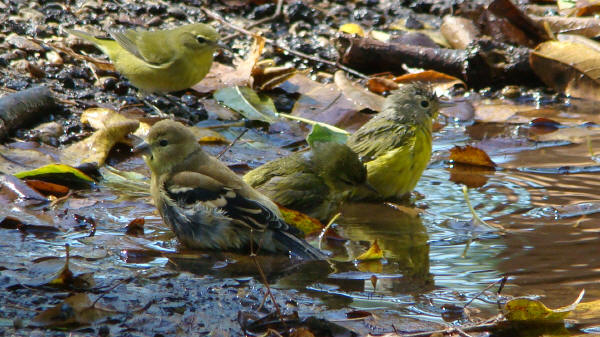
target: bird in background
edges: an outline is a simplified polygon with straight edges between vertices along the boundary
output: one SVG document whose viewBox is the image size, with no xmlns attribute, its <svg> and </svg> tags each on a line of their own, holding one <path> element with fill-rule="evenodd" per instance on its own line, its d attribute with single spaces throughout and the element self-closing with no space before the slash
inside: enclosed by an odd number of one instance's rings
<svg viewBox="0 0 600 337">
<path fill-rule="evenodd" d="M 338 212 L 340 205 L 355 189 L 363 186 L 367 187 L 367 171 L 365 167 L 360 161 L 357 154 L 344 144 L 340 144 L 333 142 L 314 142 L 308 151 L 300 151 L 267 163 L 247 173 L 243 178 L 248 184 L 264 194 L 280 205 L 302 212 L 323 222 L 329 221 L 334 214 Z"/>
<path fill-rule="evenodd" d="M 183 90 L 189 88 L 204 78 L 210 69 L 213 59 L 213 54 L 217 47 L 219 36 L 215 29 L 206 24 L 198 23 L 186 25 L 173 29 L 153 31 L 133 30 L 127 30 L 123 32 L 109 31 L 111 38 L 101 38 L 95 37 L 85 32 L 74 30 L 65 30 L 69 33 L 91 42 L 110 58 L 116 69 L 122 74 L 136 87 L 148 93 L 165 93 Z"/>
<path fill-rule="evenodd" d="M 393 92 L 386 98 L 382 111 L 366 123 L 348 138 L 347 145 L 358 154 L 366 165 L 368 174 L 368 181 L 379 193 L 374 193 L 364 189 L 354 194 L 351 198 L 355 200 L 401 200 L 407 198 L 416 185 L 429 162 L 432 152 L 432 123 L 437 116 L 441 104 L 430 86 L 422 83 L 410 83 L 402 86 Z"/>
<path fill-rule="evenodd" d="M 300 237 L 300 232 L 283 221 L 278 208 L 269 198 L 252 188 L 220 161 L 204 152 L 191 131 L 181 123 L 170 120 L 164 120 L 152 125 L 146 142 L 136 146 L 136 151 L 144 151 L 145 159 L 151 171 L 151 196 L 164 222 L 171 226 L 180 242 L 190 248 L 220 250 L 241 250 L 253 248 L 253 252 L 267 251 L 274 253 L 288 253 L 304 259 L 321 259 L 326 257 L 321 251 L 313 247 Z"/>
</svg>

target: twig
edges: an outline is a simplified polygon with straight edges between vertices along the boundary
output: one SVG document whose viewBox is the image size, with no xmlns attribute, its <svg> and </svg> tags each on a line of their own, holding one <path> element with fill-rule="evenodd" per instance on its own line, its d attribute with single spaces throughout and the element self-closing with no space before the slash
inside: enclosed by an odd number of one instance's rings
<svg viewBox="0 0 600 337">
<path fill-rule="evenodd" d="M 487 286 L 479 293 L 463 306 L 463 309 L 466 309 L 474 300 L 478 298 L 486 291 L 498 283 L 499 283 L 506 279 L 506 277 L 502 277 L 504 278 L 497 280 L 493 282 Z"/>
<path fill-rule="evenodd" d="M 337 62 L 327 60 L 311 55 L 300 52 L 286 47 L 279 44 L 274 40 L 263 37 L 266 43 L 268 43 L 274 47 L 285 51 L 296 56 L 318 62 L 330 65 L 339 69 L 343 70 L 356 76 L 365 79 L 369 77 L 357 71 L 340 64 Z M 257 34 L 245 29 L 237 26 L 230 23 L 226 21 L 218 14 L 208 9 L 203 7 L 202 10 L 210 17 L 221 22 L 227 26 L 244 34 L 251 36 L 255 36 Z"/>
<path fill-rule="evenodd" d="M 232 142 L 219 153 L 216 157 L 218 159 L 226 152 L 231 149 L 234 144 L 248 131 L 248 129 L 244 129 Z"/>
<path fill-rule="evenodd" d="M 256 21 L 249 25 L 245 27 L 245 29 L 249 29 L 270 21 L 273 20 L 277 18 L 282 14 L 283 0 L 278 0 L 277 2 L 276 9 L 273 15 L 270 16 Z M 224 42 L 237 37 L 241 34 L 240 32 L 236 32 L 227 36 L 222 39 L 220 39 Z"/>
</svg>

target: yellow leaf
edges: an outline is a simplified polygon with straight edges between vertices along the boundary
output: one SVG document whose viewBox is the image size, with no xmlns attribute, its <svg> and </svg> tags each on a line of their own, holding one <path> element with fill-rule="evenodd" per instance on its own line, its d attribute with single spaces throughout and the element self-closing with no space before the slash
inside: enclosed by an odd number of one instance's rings
<svg viewBox="0 0 600 337">
<path fill-rule="evenodd" d="M 379 246 L 377 242 L 377 240 L 375 240 L 367 251 L 356 258 L 357 260 L 362 261 L 371 260 L 375 260 L 383 258 L 383 252 Z"/>
<path fill-rule="evenodd" d="M 506 316 L 507 319 L 513 321 L 530 322 L 554 324 L 562 322 L 567 315 L 576 308 L 583 297 L 585 292 L 583 289 L 577 299 L 570 305 L 556 309 L 549 309 L 544 304 L 539 301 L 525 298 L 517 298 L 507 302 L 505 306 Z"/>
<path fill-rule="evenodd" d="M 278 204 L 279 209 L 282 215 L 285 222 L 295 227 L 300 230 L 306 235 L 310 235 L 320 233 L 324 227 L 320 221 L 305 214 L 285 207 Z"/>
<path fill-rule="evenodd" d="M 352 23 L 346 23 L 348 24 L 344 24 L 339 28 L 339 32 L 350 34 L 355 34 L 363 38 L 365 34 L 363 30 L 358 24 Z"/>
</svg>

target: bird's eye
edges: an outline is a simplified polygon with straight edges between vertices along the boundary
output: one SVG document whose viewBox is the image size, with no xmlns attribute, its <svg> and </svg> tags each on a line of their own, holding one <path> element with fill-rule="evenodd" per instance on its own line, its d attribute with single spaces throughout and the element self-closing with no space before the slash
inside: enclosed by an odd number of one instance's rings
<svg viewBox="0 0 600 337">
<path fill-rule="evenodd" d="M 195 37 L 197 38 L 195 39 L 199 42 L 198 43 L 202 44 L 207 43 L 207 39 L 204 37 L 199 35 Z"/>
<path fill-rule="evenodd" d="M 430 107 L 429 106 L 429 102 L 425 100 L 422 100 L 420 103 L 421 107 L 426 108 Z"/>
<path fill-rule="evenodd" d="M 168 141 L 165 139 L 163 139 L 159 141 L 159 145 L 163 147 L 167 146 L 168 145 Z"/>
</svg>

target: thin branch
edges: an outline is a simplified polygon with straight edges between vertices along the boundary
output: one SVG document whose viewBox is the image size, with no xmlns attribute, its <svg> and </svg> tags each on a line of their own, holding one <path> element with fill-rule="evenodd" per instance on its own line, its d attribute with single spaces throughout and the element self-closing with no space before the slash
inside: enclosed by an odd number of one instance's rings
<svg viewBox="0 0 600 337">
<path fill-rule="evenodd" d="M 244 129 L 230 144 L 219 153 L 216 157 L 218 159 L 225 153 L 232 148 L 235 143 L 248 131 L 248 129 Z"/>
<path fill-rule="evenodd" d="M 337 62 L 327 60 L 311 55 L 300 52 L 286 47 L 279 44 L 274 40 L 263 37 L 266 43 L 270 44 L 274 47 L 285 51 L 296 56 L 317 62 L 327 64 L 347 72 L 356 76 L 364 79 L 368 79 L 369 77 L 357 71 L 340 64 Z M 249 36 L 256 36 L 257 34 L 250 31 L 246 29 L 239 27 L 228 22 L 217 13 L 203 7 L 202 9 L 206 14 L 208 16 L 214 19 L 219 21 L 229 27 L 233 29 Z"/>
</svg>

